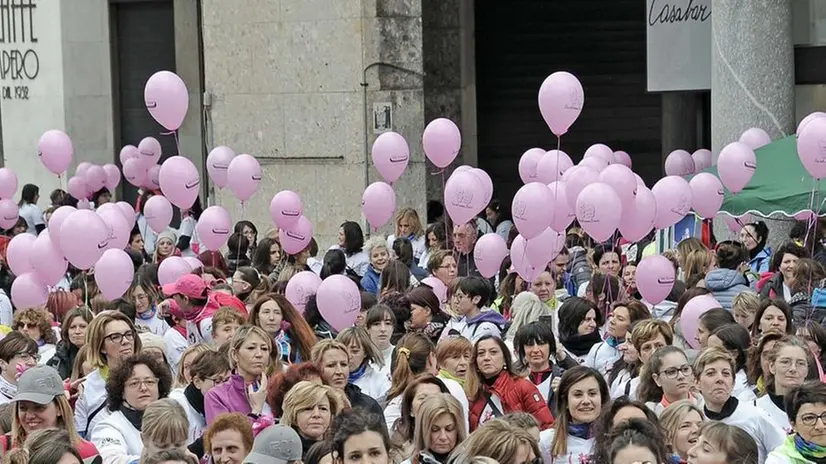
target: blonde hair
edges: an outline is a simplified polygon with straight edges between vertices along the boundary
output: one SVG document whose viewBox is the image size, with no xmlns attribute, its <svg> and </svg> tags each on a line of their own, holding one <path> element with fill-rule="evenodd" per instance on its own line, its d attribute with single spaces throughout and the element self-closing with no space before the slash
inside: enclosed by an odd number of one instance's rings
<svg viewBox="0 0 826 464">
<path fill-rule="evenodd" d="M 714 260 L 711 254 L 708 250 L 691 250 L 682 259 L 680 264 L 684 272 L 684 281 L 688 285 L 692 285 L 694 281 L 698 281 L 704 277 L 714 262 Z"/>
<path fill-rule="evenodd" d="M 189 435 L 189 424 L 185 409 L 176 401 L 169 398 L 163 398 L 153 402 L 144 410 L 141 432 L 142 443 L 166 446 L 187 443 Z M 148 448 L 144 447 L 144 456 Z"/>
<path fill-rule="evenodd" d="M 418 238 L 424 234 L 424 232 L 417 212 L 414 208 L 408 207 L 404 207 L 399 210 L 395 216 L 394 223 L 394 231 L 397 238 L 403 237 L 401 236 L 399 228 L 399 224 L 403 219 L 407 219 L 410 230 L 414 237 Z"/>
<path fill-rule="evenodd" d="M 50 428 L 34 431 L 28 439 L 21 445 L 9 450 L 3 461 L 6 464 L 36 464 L 53 463 L 58 462 L 66 453 L 71 454 L 77 459 L 82 461 L 79 453 L 76 448 L 76 444 L 71 442 L 71 438 L 66 430 L 57 428 Z"/>
<path fill-rule="evenodd" d="M 702 372 L 706 366 L 718 361 L 725 361 L 730 364 L 732 377 L 737 372 L 735 360 L 728 352 L 721 348 L 711 346 L 713 347 L 707 347 L 701 351 L 695 360 L 693 367 L 694 374 L 696 379 L 700 379 Z"/>
<path fill-rule="evenodd" d="M 327 351 L 334 350 L 340 350 L 346 355 L 349 361 L 349 354 L 346 346 L 337 340 L 325 339 L 317 343 L 313 348 L 311 354 L 311 362 L 319 367 L 324 355 Z"/>
<path fill-rule="evenodd" d="M 701 409 L 691 400 L 680 400 L 670 404 L 663 410 L 659 417 L 659 422 L 666 435 L 667 444 L 673 451 L 673 442 L 682 420 L 692 411 L 697 412 L 703 421 L 706 419 Z"/>
<path fill-rule="evenodd" d="M 337 390 L 331 387 L 307 381 L 301 381 L 296 384 L 289 390 L 284 399 L 283 404 L 283 413 L 280 421 L 280 425 L 291 426 L 297 425 L 297 414 L 303 410 L 312 408 L 326 398 L 330 405 L 331 422 L 328 426 L 328 430 L 332 423 L 332 418 L 345 410 L 350 408 L 350 404 L 343 392 Z"/>
<path fill-rule="evenodd" d="M 66 431 L 69 435 L 70 440 L 72 444 L 77 444 L 82 440 L 76 430 L 73 418 L 73 410 L 68 400 L 65 395 L 57 395 L 52 401 L 56 408 L 58 413 L 57 426 L 58 428 Z M 19 411 L 18 407 L 21 402 L 15 402 L 14 404 L 11 433 L 12 437 L 11 442 L 15 447 L 21 446 L 28 438 L 19 418 Z"/>
<path fill-rule="evenodd" d="M 528 291 L 523 291 L 515 297 L 511 306 L 511 325 L 507 332 L 506 338 L 512 341 L 520 328 L 532 322 L 537 321 L 543 316 L 550 315 L 551 313 L 550 309 L 546 304 L 542 303 L 538 296 L 532 292 Z"/>
<path fill-rule="evenodd" d="M 385 239 L 377 235 L 373 235 L 367 242 L 364 247 L 364 251 L 366 251 L 369 260 L 371 259 L 373 250 L 379 248 L 385 248 L 389 255 L 390 250 Z"/>
<path fill-rule="evenodd" d="M 108 310 L 102 312 L 96 316 L 86 330 L 87 341 L 86 345 L 90 346 L 87 360 L 92 367 L 97 369 L 102 368 L 107 366 L 107 362 L 106 355 L 102 353 L 106 335 L 105 330 L 106 325 L 112 322 L 119 321 L 126 323 L 129 327 L 133 334 L 133 352 L 137 354 L 141 351 L 141 342 L 134 324 L 125 314 L 116 311 Z"/>
<path fill-rule="evenodd" d="M 499 462 L 510 462 L 517 452 L 520 444 L 531 448 L 536 456 L 542 456 L 538 444 L 526 429 L 513 426 L 501 419 L 494 419 L 485 423 L 465 440 L 460 449 L 456 450 L 455 464 L 466 464 L 473 461 L 479 457 L 486 457 L 494 459 Z"/>
<path fill-rule="evenodd" d="M 335 341 L 339 342 L 347 347 L 354 342 L 361 346 L 364 353 L 364 362 L 370 362 L 383 367 L 384 363 L 384 357 L 379 349 L 371 339 L 368 333 L 364 328 L 358 327 L 348 327 L 343 330 L 336 336 Z"/>
<path fill-rule="evenodd" d="M 86 375 L 83 371 L 83 364 L 88 361 L 89 343 L 85 343 L 78 351 L 74 360 L 70 377 L 70 380 L 73 382 L 82 377 Z"/>
<path fill-rule="evenodd" d="M 212 349 L 209 345 L 202 343 L 198 343 L 198 344 L 190 346 L 185 350 L 179 359 L 175 381 L 175 388 L 185 387 L 190 383 L 186 378 L 185 362 L 188 356 L 193 355 L 192 361 L 201 353 L 212 350 Z"/>
<path fill-rule="evenodd" d="M 732 310 L 734 314 L 742 313 L 742 314 L 754 316 L 761 302 L 759 295 L 757 293 L 750 291 L 743 291 L 736 295 L 732 301 Z"/>
<path fill-rule="evenodd" d="M 462 443 L 467 437 L 466 422 L 462 408 L 458 400 L 449 394 L 443 393 L 437 395 L 426 397 L 422 403 L 416 417 L 413 441 L 414 451 L 414 457 L 420 452 L 427 451 L 431 445 L 431 428 L 433 423 L 441 416 L 445 414 L 452 416 L 457 434 L 456 445 Z"/>
<path fill-rule="evenodd" d="M 643 344 L 655 339 L 658 335 L 662 335 L 666 345 L 671 345 L 673 341 L 673 331 L 668 323 L 659 319 L 644 319 L 635 324 L 631 332 L 631 342 L 637 351 L 640 351 Z"/>
<path fill-rule="evenodd" d="M 228 356 L 231 370 L 235 371 L 238 367 L 234 357 L 237 352 L 252 335 L 257 335 L 267 344 L 270 352 L 268 365 L 264 375 L 270 375 L 274 372 L 280 372 L 282 369 L 282 365 L 278 351 L 274 345 L 272 337 L 264 330 L 257 326 L 247 324 L 239 327 L 228 344 Z"/>
</svg>

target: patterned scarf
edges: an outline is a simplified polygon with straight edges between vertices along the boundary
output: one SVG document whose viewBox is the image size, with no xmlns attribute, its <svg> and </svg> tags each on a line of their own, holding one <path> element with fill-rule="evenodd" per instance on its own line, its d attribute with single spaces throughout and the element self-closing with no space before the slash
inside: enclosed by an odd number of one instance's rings
<svg viewBox="0 0 826 464">
<path fill-rule="evenodd" d="M 154 318 L 157 311 L 156 307 L 153 304 L 149 311 L 147 311 L 143 313 L 138 313 L 137 312 L 136 317 L 141 320 L 150 320 Z"/>
<path fill-rule="evenodd" d="M 348 383 L 352 383 L 360 379 L 365 374 L 368 364 L 367 362 L 363 362 L 361 366 L 355 370 L 349 373 Z"/>
<path fill-rule="evenodd" d="M 611 347 L 616 349 L 622 342 L 617 337 L 611 336 L 609 336 L 605 339 L 605 343 L 609 345 Z"/>
<path fill-rule="evenodd" d="M 568 424 L 568 435 L 572 436 L 586 440 L 590 438 L 591 424 L 587 423 L 583 424 Z"/>
<path fill-rule="evenodd" d="M 794 441 L 795 448 L 806 460 L 818 463 L 826 462 L 826 447 L 815 444 L 802 438 L 799 434 L 795 434 Z"/>
</svg>

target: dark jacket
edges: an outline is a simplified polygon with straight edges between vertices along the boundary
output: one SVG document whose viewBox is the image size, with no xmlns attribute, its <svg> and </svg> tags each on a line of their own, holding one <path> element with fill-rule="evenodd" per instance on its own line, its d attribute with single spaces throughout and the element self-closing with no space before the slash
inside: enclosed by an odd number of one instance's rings
<svg viewBox="0 0 826 464">
<path fill-rule="evenodd" d="M 226 259 L 226 262 L 230 275 L 234 274 L 237 269 L 241 267 L 246 267 L 251 266 L 251 261 L 245 256 L 235 257 L 231 257 L 228 255 Z"/>
<path fill-rule="evenodd" d="M 507 414 L 511 412 L 526 412 L 534 416 L 538 422 L 540 430 L 546 430 L 553 426 L 554 419 L 546 402 L 536 387 L 531 381 L 521 377 L 515 378 L 507 371 L 502 371 L 492 386 L 482 384 L 483 393 L 470 403 L 469 422 L 471 432 L 476 430 L 491 393 L 495 393 L 500 399 L 503 407 L 502 414 Z"/>
<path fill-rule="evenodd" d="M 73 365 L 79 349 L 69 342 L 65 340 L 61 340 L 56 347 L 55 355 L 51 359 L 47 361 L 47 365 L 52 367 L 58 371 L 62 379 L 67 379 L 71 376 Z"/>
<path fill-rule="evenodd" d="M 375 399 L 372 398 L 361 392 L 360 388 L 358 386 L 348 383 L 345 388 L 344 392 L 350 403 L 352 409 L 361 408 L 367 412 L 378 415 L 380 417 L 384 417 L 384 411 Z"/>
<path fill-rule="evenodd" d="M 582 247 L 572 247 L 570 250 L 570 257 L 566 270 L 569 275 L 569 285 L 572 285 L 574 291 L 570 296 L 576 296 L 577 291 L 583 283 L 590 282 L 591 276 L 591 268 L 587 258 L 587 250 Z"/>
</svg>

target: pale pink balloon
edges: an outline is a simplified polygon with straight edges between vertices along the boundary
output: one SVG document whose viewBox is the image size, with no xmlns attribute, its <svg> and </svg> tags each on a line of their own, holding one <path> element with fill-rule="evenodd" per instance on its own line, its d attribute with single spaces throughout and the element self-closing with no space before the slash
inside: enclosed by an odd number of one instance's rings
<svg viewBox="0 0 826 464">
<path fill-rule="evenodd" d="M 80 210 L 93 210 L 93 206 L 89 200 L 87 199 L 83 199 L 78 201 L 77 205 L 77 209 Z"/>
<path fill-rule="evenodd" d="M 614 163 L 614 153 L 612 149 L 604 144 L 598 143 L 590 146 L 585 152 L 583 158 L 584 159 L 595 157 L 602 159 L 607 164 Z"/>
<path fill-rule="evenodd" d="M 606 167 L 599 175 L 599 181 L 612 187 L 619 197 L 623 205 L 624 209 L 632 207 L 638 186 L 634 173 L 627 167 L 621 164 L 613 164 Z"/>
<path fill-rule="evenodd" d="M 632 160 L 629 154 L 624 151 L 620 150 L 614 152 L 614 163 L 618 163 L 624 165 L 630 169 L 632 169 Z"/>
<path fill-rule="evenodd" d="M 190 257 L 184 257 L 184 260 L 189 264 L 193 271 L 194 271 L 203 267 L 203 263 L 198 258 L 189 256 Z"/>
<path fill-rule="evenodd" d="M 634 175 L 636 179 L 638 187 L 647 187 L 644 181 L 638 174 L 634 173 Z"/>
<path fill-rule="evenodd" d="M 138 149 L 136 146 L 130 144 L 122 147 L 122 148 L 119 154 L 119 158 L 121 165 L 125 165 L 128 159 L 138 159 L 140 156 Z"/>
<path fill-rule="evenodd" d="M 178 130 L 183 123 L 188 109 L 189 99 L 188 91 L 184 82 L 178 75 L 169 71 L 158 71 L 150 77 L 146 83 L 144 91 L 145 104 L 152 117 L 167 130 L 173 131 Z"/>
<path fill-rule="evenodd" d="M 32 246 L 30 254 L 30 262 L 35 273 L 41 282 L 49 286 L 56 286 L 66 274 L 68 267 L 68 263 L 64 258 L 60 251 L 55 245 L 50 236 L 48 229 L 40 233 Z"/>
<path fill-rule="evenodd" d="M 815 119 L 821 118 L 822 117 L 826 117 L 826 113 L 820 111 L 811 113 L 802 119 L 798 125 L 796 131 L 796 135 L 799 137 L 806 126 L 810 122 Z"/>
<path fill-rule="evenodd" d="M 168 199 L 161 195 L 153 195 L 146 203 L 144 207 L 144 216 L 151 229 L 156 233 L 160 233 L 166 229 L 171 222 L 173 215 L 173 209 L 171 204 Z"/>
<path fill-rule="evenodd" d="M 156 164 L 152 166 L 147 170 L 145 180 L 145 187 L 151 190 L 156 190 L 161 188 L 160 181 L 160 176 L 161 166 Z"/>
<path fill-rule="evenodd" d="M 565 235 L 562 234 L 548 227 L 539 235 L 531 239 L 527 240 L 526 249 L 528 261 L 536 268 L 545 268 L 550 262 L 556 258 L 565 243 Z M 487 234 L 491 236 L 497 234 Z"/>
<path fill-rule="evenodd" d="M 695 172 L 700 172 L 712 166 L 712 160 L 713 156 L 711 151 L 707 149 L 699 149 L 692 154 L 693 163 L 694 161 Z"/>
<path fill-rule="evenodd" d="M 386 182 L 391 184 L 399 179 L 408 165 L 410 156 L 409 147 L 405 139 L 399 134 L 395 132 L 385 132 L 378 136 L 372 146 L 371 154 L 373 162 L 377 170 Z"/>
<path fill-rule="evenodd" d="M 585 187 L 579 195 L 576 202 L 576 216 L 584 231 L 598 242 L 603 242 L 609 239 L 620 224 L 622 216 L 622 202 L 614 190 L 608 185 L 597 181 Z"/>
<path fill-rule="evenodd" d="M 227 175 L 227 185 L 234 194 L 241 202 L 245 202 L 250 199 L 257 190 L 262 179 L 262 173 L 260 165 L 257 159 L 248 154 L 240 154 L 233 158 L 228 168 Z"/>
<path fill-rule="evenodd" d="M 582 159 L 578 165 L 579 166 L 585 166 L 591 168 L 595 171 L 600 172 L 610 165 L 610 164 L 600 157 L 596 156 L 592 156 L 592 157 Z"/>
<path fill-rule="evenodd" d="M 227 241 L 232 231 L 232 223 L 230 215 L 223 207 L 215 205 L 207 208 L 201 215 L 196 226 L 196 230 L 199 238 L 200 244 L 210 251 L 219 251 Z"/>
<path fill-rule="evenodd" d="M 167 285 L 175 282 L 178 278 L 191 273 L 192 269 L 189 263 L 183 258 L 175 256 L 171 256 L 164 259 L 158 268 L 158 280 L 161 285 Z"/>
<path fill-rule="evenodd" d="M 654 227 L 657 214 L 657 205 L 656 200 L 652 192 L 646 186 L 639 186 L 634 201 L 633 207 L 623 210 L 623 215 L 619 226 L 619 230 L 623 238 L 631 242 L 636 242 L 644 238 Z"/>
<path fill-rule="evenodd" d="M 165 160 L 161 166 L 158 179 L 161 190 L 172 204 L 182 209 L 190 209 L 199 195 L 200 189 L 200 176 L 196 167 L 188 158 L 181 156 L 174 156 Z"/>
<path fill-rule="evenodd" d="M 107 178 L 106 172 L 101 165 L 91 165 L 86 171 L 84 178 L 88 187 L 92 192 L 96 192 L 105 187 Z"/>
<path fill-rule="evenodd" d="M 473 256 L 477 269 L 484 278 L 491 278 L 498 272 L 503 260 L 508 254 L 507 245 L 502 237 L 494 233 L 485 234 L 478 239 L 475 245 Z"/>
<path fill-rule="evenodd" d="M 481 184 L 483 196 L 474 203 L 477 210 L 477 213 L 483 211 L 491 202 L 493 195 L 493 184 L 492 180 L 485 170 L 477 168 L 472 168 L 470 171 L 478 178 Z"/>
<path fill-rule="evenodd" d="M 573 221 L 576 217 L 575 212 L 568 202 L 565 183 L 562 180 L 548 184 L 552 199 L 551 208 L 551 218 L 550 225 L 552 229 L 559 231 L 564 231 Z"/>
<path fill-rule="evenodd" d="M 740 142 L 734 142 L 725 146 L 721 151 L 718 157 L 717 164 L 718 175 L 724 186 L 726 186 L 732 193 L 737 194 L 749 183 L 757 167 L 757 161 L 753 150 L 746 145 Z M 797 144 L 800 145 L 800 139 Z"/>
<path fill-rule="evenodd" d="M 162 153 L 162 149 L 158 140 L 153 137 L 145 137 L 139 142 L 138 149 L 139 157 L 136 159 L 147 169 L 159 163 Z"/>
<path fill-rule="evenodd" d="M 731 231 L 731 233 L 738 234 L 743 227 L 747 224 L 753 222 L 753 218 L 750 214 L 746 214 L 738 217 L 734 217 L 727 213 L 721 212 L 716 216 L 723 220 Z"/>
<path fill-rule="evenodd" d="M 529 240 L 540 235 L 550 224 L 551 216 L 551 212 L 548 207 L 553 201 L 550 190 L 547 185 L 537 182 L 532 182 L 525 185 L 518 190 L 513 199 L 511 212 L 514 223 L 522 236 Z"/>
<path fill-rule="evenodd" d="M 348 327 L 353 326 L 360 312 L 361 304 L 361 297 L 357 286 L 351 279 L 343 275 L 332 275 L 323 280 L 317 289 L 316 300 L 319 311 L 327 323 L 337 331 L 341 331 Z"/>
<path fill-rule="evenodd" d="M 538 99 L 540 111 L 546 123 L 554 134 L 559 137 L 565 134 L 580 115 L 584 102 L 584 91 L 580 82 L 573 74 L 564 71 L 552 73 L 542 84 L 539 93 Z"/>
<path fill-rule="evenodd" d="M 35 308 L 45 305 L 48 299 L 48 290 L 45 284 L 39 280 L 33 271 L 19 276 L 13 280 L 11 288 L 11 299 L 16 308 L 20 310 L 24 309 Z"/>
<path fill-rule="evenodd" d="M 817 217 L 817 215 L 811 210 L 804 210 L 797 213 L 793 216 L 796 219 L 800 221 L 810 221 Z"/>
<path fill-rule="evenodd" d="M 209 176 L 218 188 L 224 188 L 227 184 L 227 171 L 232 160 L 236 155 L 234 151 L 228 147 L 224 146 L 218 146 L 211 150 L 207 158 L 207 162 L 206 162 L 208 174 Z"/>
<path fill-rule="evenodd" d="M 43 134 L 39 140 L 37 149 L 40 160 L 49 171 L 58 175 L 65 173 L 72 161 L 73 153 L 73 146 L 70 138 L 65 132 L 58 130 L 49 130 Z"/>
<path fill-rule="evenodd" d="M 723 203 L 724 199 L 724 189 L 722 184 L 718 178 L 711 173 L 701 172 L 693 177 L 689 183 L 692 193 L 692 204 L 693 208 L 697 214 L 704 218 L 712 218 L 716 215 Z"/>
<path fill-rule="evenodd" d="M 94 276 L 97 284 L 106 299 L 110 300 L 114 300 L 123 296 L 133 283 L 134 273 L 134 266 L 130 257 L 123 249 L 109 249 L 103 253 L 101 257 L 95 265 L 95 271 Z M 161 266 L 172 257 L 163 261 Z"/>
<path fill-rule="evenodd" d="M 18 182 L 17 176 L 10 168 L 0 168 L 0 199 L 13 199 L 17 190 Z"/>
<path fill-rule="evenodd" d="M 421 281 L 421 284 L 425 285 L 431 288 L 436 295 L 440 302 L 442 306 L 447 302 L 447 288 L 442 281 L 435 277 L 431 276 L 426 278 Z"/>
<path fill-rule="evenodd" d="M 656 305 L 664 301 L 671 291 L 674 285 L 676 277 L 676 271 L 674 266 L 670 260 L 663 256 L 658 254 L 646 256 L 638 265 L 636 272 L 636 282 L 637 288 L 647 303 Z"/>
<path fill-rule="evenodd" d="M 51 216 L 48 224 L 48 228 L 50 232 L 50 237 L 52 241 L 64 257 L 66 255 L 62 247 L 61 233 L 60 233 L 63 222 L 73 213 L 78 210 L 71 206 L 60 206 Z M 68 246 L 71 246 L 71 242 L 67 242 Z"/>
<path fill-rule="evenodd" d="M 519 161 L 518 166 L 518 172 L 523 183 L 526 184 L 539 181 L 538 176 L 538 163 L 542 157 L 546 154 L 546 151 L 540 148 L 532 148 L 524 152 Z"/>
<path fill-rule="evenodd" d="M 533 266 L 528 259 L 527 252 L 527 241 L 521 235 L 517 235 L 511 245 L 510 252 L 511 262 L 518 275 L 526 282 L 534 282 L 544 270 L 544 266 L 540 267 Z"/>
<path fill-rule="evenodd" d="M 79 209 L 67 217 L 63 222 L 60 229 L 60 236 L 61 250 L 70 263 L 79 269 L 84 270 L 91 268 L 109 246 L 109 229 L 102 218 L 92 211 Z"/>
<path fill-rule="evenodd" d="M 140 159 L 129 159 L 123 166 L 123 175 L 127 182 L 136 187 L 143 187 L 147 177 L 147 167 L 142 163 Z"/>
<path fill-rule="evenodd" d="M 75 170 L 75 176 L 83 178 L 85 181 L 85 176 L 88 170 L 92 165 L 92 163 L 84 161 L 80 163 L 79 163 Z"/>
<path fill-rule="evenodd" d="M 452 175 L 460 172 L 467 171 L 468 171 L 474 168 L 468 165 L 461 165 L 457 167 L 456 167 L 451 174 Z"/>
<path fill-rule="evenodd" d="M 803 165 L 810 174 L 816 179 L 821 179 L 826 177 L 826 150 L 821 149 L 826 145 L 826 117 L 818 117 L 811 120 L 803 129 L 797 139 L 797 147 L 798 155 Z M 724 179 L 724 184 L 728 186 Z"/>
<path fill-rule="evenodd" d="M 19 276 L 29 272 L 33 271 L 33 267 L 30 261 L 31 251 L 36 239 L 34 235 L 24 233 L 13 237 L 9 243 L 6 252 L 6 261 L 10 269 L 14 275 Z"/>
<path fill-rule="evenodd" d="M 279 237 L 283 250 L 290 255 L 296 255 L 308 247 L 313 235 L 313 226 L 309 219 L 302 215 L 294 226 L 290 230 L 284 229 L 279 229 Z"/>
<path fill-rule="evenodd" d="M 129 224 L 130 230 L 135 226 L 136 220 L 136 212 L 133 206 L 128 203 L 124 201 L 120 201 L 116 203 L 116 205 L 127 220 Z"/>
<path fill-rule="evenodd" d="M 78 200 L 86 199 L 88 194 L 89 189 L 84 178 L 78 176 L 74 176 L 69 179 L 67 186 L 68 193 L 73 197 Z"/>
<path fill-rule="evenodd" d="M 116 205 L 106 204 L 111 206 L 104 208 L 99 208 L 96 212 L 103 220 L 107 227 L 109 243 L 107 249 L 125 249 L 129 243 L 132 229 L 127 219 Z"/>
<path fill-rule="evenodd" d="M 16 224 L 19 218 L 19 206 L 11 199 L 2 199 L 0 202 L 0 229 L 10 229 Z"/>
<path fill-rule="evenodd" d="M 479 212 L 476 208 L 480 201 L 484 201 L 484 188 L 478 176 L 469 170 L 466 171 L 456 172 L 447 180 L 444 192 L 444 204 L 449 216 L 455 224 L 464 224 L 470 221 Z"/>
<path fill-rule="evenodd" d="M 110 192 L 113 192 L 120 182 L 121 176 L 120 171 L 116 165 L 111 163 L 103 165 L 103 169 L 106 175 L 105 186 Z"/>
<path fill-rule="evenodd" d="M 294 226 L 303 214 L 303 207 L 300 196 L 297 193 L 290 190 L 282 190 L 275 195 L 271 201 L 269 210 L 272 219 L 278 228 L 288 228 Z"/>
<path fill-rule="evenodd" d="M 684 150 L 675 150 L 670 153 L 666 159 L 665 164 L 665 172 L 667 176 L 686 176 L 694 173 L 694 161 L 691 154 Z"/>
<path fill-rule="evenodd" d="M 683 333 L 684 339 L 693 349 L 699 349 L 700 347 L 697 337 L 700 317 L 706 312 L 711 309 L 723 307 L 711 294 L 707 294 L 698 296 L 689 300 L 684 307 L 683 312 L 680 318 L 680 327 Z"/>
<path fill-rule="evenodd" d="M 379 181 L 371 184 L 366 188 L 363 194 L 361 206 L 362 212 L 375 231 L 388 222 L 394 214 L 396 206 L 396 197 L 393 188 L 388 184 Z"/>
<path fill-rule="evenodd" d="M 771 138 L 762 128 L 750 128 L 743 132 L 739 139 L 740 142 L 745 144 L 753 150 L 755 150 L 771 143 Z"/>
<path fill-rule="evenodd" d="M 573 162 L 567 154 L 560 150 L 549 150 L 542 157 L 537 164 L 536 172 L 537 172 L 537 181 L 547 184 L 561 180 L 563 173 L 573 166 Z"/>
<path fill-rule="evenodd" d="M 681 177 L 677 176 L 668 176 L 659 180 L 652 189 L 655 198 L 657 203 L 657 217 L 655 221 L 655 227 L 659 229 L 665 228 L 673 225 L 680 221 L 689 213 L 692 206 L 693 200 L 689 183 Z"/>
<path fill-rule="evenodd" d="M 595 170 L 587 166 L 575 166 L 565 171 L 562 179 L 565 183 L 568 203 L 572 210 L 576 211 L 576 202 L 580 193 L 586 186 L 598 181 L 599 177 L 599 173 Z"/>
<path fill-rule="evenodd" d="M 427 157 L 436 166 L 440 168 L 444 168 L 451 164 L 457 156 L 461 148 L 462 141 L 460 131 L 454 122 L 445 118 L 439 118 L 430 122 L 426 127 L 423 134 L 423 148 Z"/>
<path fill-rule="evenodd" d="M 312 271 L 302 271 L 288 280 L 285 290 L 285 296 L 300 314 L 304 314 L 307 301 L 309 297 L 316 294 L 322 282 L 321 278 Z"/>
</svg>

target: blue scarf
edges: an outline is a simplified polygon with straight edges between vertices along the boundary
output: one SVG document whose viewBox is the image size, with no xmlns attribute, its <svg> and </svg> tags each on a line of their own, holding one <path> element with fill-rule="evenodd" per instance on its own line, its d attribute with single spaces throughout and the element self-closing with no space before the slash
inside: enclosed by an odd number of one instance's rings
<svg viewBox="0 0 826 464">
<path fill-rule="evenodd" d="M 138 319 L 145 320 L 150 320 L 154 318 L 156 314 L 157 310 L 154 304 L 151 308 L 151 310 L 144 313 L 137 313 L 136 316 Z"/>
<path fill-rule="evenodd" d="M 613 336 L 609 336 L 605 341 L 609 346 L 616 349 L 622 342 L 617 338 Z"/>
<path fill-rule="evenodd" d="M 348 383 L 352 383 L 360 379 L 365 374 L 368 364 L 367 362 L 363 362 L 359 368 L 354 371 L 350 372 L 349 376 Z"/>
<path fill-rule="evenodd" d="M 799 434 L 794 434 L 794 442 L 796 450 L 806 459 L 813 462 L 820 463 L 826 461 L 826 447 L 815 444 L 802 438 Z"/>
<path fill-rule="evenodd" d="M 583 424 L 568 424 L 568 435 L 586 440 L 590 438 L 591 424 L 587 423 Z"/>
</svg>

